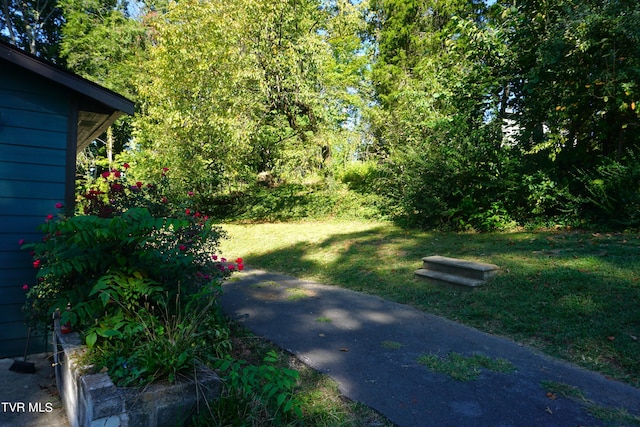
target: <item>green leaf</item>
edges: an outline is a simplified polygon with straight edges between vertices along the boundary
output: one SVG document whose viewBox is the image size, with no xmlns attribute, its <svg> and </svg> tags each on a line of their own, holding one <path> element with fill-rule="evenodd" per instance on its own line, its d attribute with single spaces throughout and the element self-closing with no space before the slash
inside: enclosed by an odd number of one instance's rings
<svg viewBox="0 0 640 427">
<path fill-rule="evenodd" d="M 277 397 L 277 405 L 278 407 L 282 406 L 283 403 L 287 397 L 287 394 L 285 393 L 280 393 Z M 286 410 L 285 411 L 286 413 Z"/>
<path fill-rule="evenodd" d="M 110 297 L 109 293 L 105 292 L 101 292 L 103 293 L 100 293 L 100 299 L 104 308 L 108 303 L 111 298 Z"/>
<path fill-rule="evenodd" d="M 122 336 L 121 332 L 115 329 L 99 329 L 101 330 L 96 330 L 96 333 L 101 336 L 107 338 L 118 336 Z"/>
<path fill-rule="evenodd" d="M 97 340 L 97 336 L 96 332 L 92 332 L 88 334 L 85 339 L 86 341 L 86 343 L 89 348 L 93 348 Z"/>
</svg>

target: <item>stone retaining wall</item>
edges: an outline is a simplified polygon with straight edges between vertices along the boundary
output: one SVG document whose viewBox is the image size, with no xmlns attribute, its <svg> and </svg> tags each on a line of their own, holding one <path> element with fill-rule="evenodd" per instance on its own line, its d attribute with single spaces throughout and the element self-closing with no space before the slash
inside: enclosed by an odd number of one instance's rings
<svg viewBox="0 0 640 427">
<path fill-rule="evenodd" d="M 61 334 L 59 325 L 55 324 L 53 336 L 53 351 L 57 386 L 70 423 L 72 427 L 172 427 L 184 424 L 191 414 L 207 401 L 220 396 L 221 382 L 218 376 L 212 371 L 200 372 L 196 381 L 183 381 L 172 384 L 166 383 L 152 384 L 142 389 L 115 387 L 107 373 L 82 374 L 86 369 L 79 365 L 78 359 L 85 350 L 77 333 Z"/>
</svg>

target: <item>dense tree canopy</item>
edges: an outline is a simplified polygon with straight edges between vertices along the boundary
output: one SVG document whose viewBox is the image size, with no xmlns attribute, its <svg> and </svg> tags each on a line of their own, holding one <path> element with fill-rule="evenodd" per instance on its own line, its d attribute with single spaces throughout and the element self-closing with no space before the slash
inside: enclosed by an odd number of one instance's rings
<svg viewBox="0 0 640 427">
<path fill-rule="evenodd" d="M 289 0 L 278 2 L 263 0 L 152 1 L 129 3 L 118 0 L 50 0 L 37 2 L 2 0 L 0 37 L 40 55 L 68 65 L 81 74 L 135 99 L 140 110 L 135 119 L 116 128 L 110 147 L 149 173 L 169 166 L 178 192 L 195 191 L 205 198 L 251 187 L 259 175 L 268 175 L 270 186 L 279 182 L 302 182 L 311 177 L 344 177 L 355 162 L 368 161 L 366 184 L 359 191 L 384 194 L 387 211 L 421 226 L 488 229 L 533 221 L 604 222 L 627 226 L 640 224 L 639 152 L 640 3 L 626 0 L 527 0 L 486 2 L 481 0 Z"/>
<path fill-rule="evenodd" d="M 383 152 L 390 153 L 385 168 L 393 173 L 385 188 L 391 189 L 390 196 L 401 194 L 399 202 L 412 221 L 430 225 L 467 226 L 489 228 L 514 220 L 523 221 L 538 215 L 568 213 L 575 218 L 591 215 L 604 220 L 620 215 L 620 222 L 628 222 L 638 207 L 637 159 L 638 142 L 638 113 L 636 106 L 638 74 L 639 4 L 625 1 L 595 2 L 566 0 L 498 2 L 491 6 L 467 1 L 417 2 L 398 0 L 373 0 L 371 26 L 379 50 L 373 70 L 373 81 L 380 102 L 372 122 Z M 618 210 L 625 202 L 627 215 Z"/>
<path fill-rule="evenodd" d="M 345 2 L 324 9 L 316 0 L 279 2 L 264 1 L 182 2 L 170 6 L 167 12 L 152 20 L 152 42 L 137 82 L 143 113 L 137 120 L 136 142 L 148 156 L 159 162 L 171 160 L 185 185 L 203 193 L 216 193 L 255 180 L 258 173 L 270 173 L 279 178 L 301 177 L 327 167 L 332 153 L 331 142 L 349 116 L 348 112 L 359 106 L 358 93 L 366 64 L 358 53 L 360 46 L 356 33 L 359 15 L 355 7 Z"/>
</svg>

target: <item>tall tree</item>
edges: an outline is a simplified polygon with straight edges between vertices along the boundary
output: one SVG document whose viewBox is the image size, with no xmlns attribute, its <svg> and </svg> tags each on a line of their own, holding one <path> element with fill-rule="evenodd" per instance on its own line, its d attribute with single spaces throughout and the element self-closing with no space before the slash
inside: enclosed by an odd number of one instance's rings
<svg viewBox="0 0 640 427">
<path fill-rule="evenodd" d="M 127 96 L 134 96 L 134 81 L 137 76 L 133 61 L 138 56 L 142 56 L 147 43 L 145 26 L 142 17 L 130 17 L 128 3 L 117 0 L 59 0 L 65 16 L 65 22 L 62 28 L 62 40 L 60 54 L 66 61 L 67 65 L 76 72 L 98 83 Z"/>
<path fill-rule="evenodd" d="M 635 188 L 633 163 L 639 148 L 637 103 L 639 74 L 640 7 L 638 3 L 621 0 L 611 1 L 545 0 L 499 1 L 486 8 L 482 3 L 452 0 L 420 2 L 409 0 L 373 0 L 372 33 L 379 45 L 373 72 L 379 107 L 372 117 L 381 152 L 388 157 L 392 172 L 392 194 L 400 194 L 407 211 L 426 217 L 454 219 L 461 211 L 467 220 L 475 218 L 482 221 L 498 212 L 540 212 L 537 205 L 540 200 L 556 199 L 559 194 L 575 201 L 604 193 L 588 187 L 602 181 L 627 182 Z M 488 196 L 487 187 L 497 194 L 492 201 Z M 510 131 L 501 137 L 501 127 Z"/>
<path fill-rule="evenodd" d="M 62 11 L 59 6 L 57 0 L 0 0 L 0 39 L 4 40 L 33 54 L 54 62 L 58 60 L 60 36 L 60 28 L 63 22 Z"/>
<path fill-rule="evenodd" d="M 135 121 L 135 142 L 151 165 L 155 164 L 155 168 L 168 167 L 183 193 L 190 189 L 204 194 L 218 192 L 235 173 L 241 172 L 247 154 L 249 135 L 254 128 L 253 115 L 256 108 L 255 96 L 251 92 L 257 90 L 258 77 L 250 64 L 251 45 L 242 40 L 248 12 L 243 2 L 214 0 L 205 2 L 187 0 L 169 5 L 166 13 L 153 14 L 149 19 L 151 42 L 147 60 L 142 63 L 136 81 L 141 113 Z"/>
<path fill-rule="evenodd" d="M 507 25 L 512 28 L 509 47 L 519 53 L 513 74 L 513 106 L 518 123 L 523 130 L 520 141 L 523 147 L 536 151 L 544 151 L 556 161 L 559 169 L 568 171 L 577 165 L 587 166 L 601 155 L 620 159 L 627 149 L 639 149 L 637 100 L 640 94 L 638 86 L 640 79 L 640 3 L 627 1 L 606 1 L 549 0 L 519 2 L 517 7 L 505 5 L 503 16 Z"/>
<path fill-rule="evenodd" d="M 148 35 L 144 20 L 144 14 L 149 8 L 142 2 L 137 3 L 137 16 L 131 16 L 129 2 L 117 0 L 59 0 L 65 18 L 61 33 L 60 54 L 70 69 L 86 78 L 135 100 L 137 98 L 134 83 L 138 76 L 138 62 L 143 59 L 148 41 Z M 125 117 L 117 121 L 107 133 L 100 138 L 105 144 L 92 145 L 87 148 L 99 162 L 106 157 L 106 164 L 102 167 L 111 167 L 114 155 L 122 152 L 131 138 L 131 117 Z"/>
<path fill-rule="evenodd" d="M 488 21 L 484 3 L 454 0 L 421 2 L 408 0 L 380 0 L 372 3 L 374 8 L 372 30 L 379 47 L 373 68 L 373 83 L 378 93 L 378 107 L 371 117 L 386 175 L 382 189 L 387 192 L 388 198 L 401 207 L 413 221 L 429 226 L 479 227 L 490 228 L 485 219 L 504 209 L 504 202 L 500 198 L 507 184 L 503 178 L 507 149 L 501 145 L 500 122 L 494 118 L 500 113 L 499 102 L 506 80 L 500 71 L 506 60 L 503 34 Z"/>
<path fill-rule="evenodd" d="M 286 178 L 296 178 L 326 168 L 331 157 L 331 146 L 350 115 L 346 110 L 354 110 L 366 64 L 358 51 L 358 26 L 360 10 L 347 2 L 339 2 L 325 9 L 318 0 L 290 0 L 285 2 L 257 1 L 212 1 L 206 2 L 186 1 L 171 5 L 167 13 L 159 15 L 152 25 L 152 39 L 149 56 L 140 73 L 139 92 L 142 97 L 143 113 L 137 121 L 137 141 L 150 156 L 181 162 L 181 180 L 187 186 L 209 193 L 254 180 L 257 173 L 268 171 Z"/>
</svg>

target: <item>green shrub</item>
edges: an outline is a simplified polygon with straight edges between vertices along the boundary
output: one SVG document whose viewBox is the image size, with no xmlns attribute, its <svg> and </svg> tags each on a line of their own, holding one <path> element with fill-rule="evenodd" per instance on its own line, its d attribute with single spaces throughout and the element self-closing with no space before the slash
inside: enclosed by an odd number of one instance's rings
<svg viewBox="0 0 640 427">
<path fill-rule="evenodd" d="M 212 198 L 209 204 L 202 208 L 218 219 L 241 221 L 280 221 L 310 219 L 319 219 L 329 217 L 347 219 L 356 219 L 361 218 L 368 219 L 379 218 L 383 215 L 379 209 L 380 201 L 380 196 L 373 194 L 361 194 L 348 188 L 343 183 L 297 184 L 283 184 L 274 188 L 254 187 L 245 192 L 219 196 Z"/>
<path fill-rule="evenodd" d="M 191 330 L 192 316 L 198 316 L 197 304 L 207 301 L 204 307 L 215 320 L 215 305 L 221 281 L 233 270 L 242 268 L 242 259 L 236 264 L 216 257 L 215 252 L 224 233 L 206 217 L 189 209 L 172 209 L 158 187 L 139 183 L 129 186 L 123 172 L 115 170 L 106 173 L 95 183 L 87 187 L 79 207 L 87 215 L 50 217 L 39 227 L 44 235 L 42 241 L 23 245 L 33 251 L 33 265 L 37 270 L 37 283 L 28 290 L 25 313 L 31 325 L 48 325 L 54 312 L 61 311 L 61 323 L 80 331 L 99 362 L 115 363 L 115 355 L 130 354 L 128 376 L 119 374 L 112 364 L 108 368 L 125 383 L 143 383 L 162 377 L 173 380 L 179 372 L 188 371 L 195 361 L 201 345 L 216 345 L 228 335 L 224 322 L 209 326 L 214 342 L 204 343 L 198 331 Z M 187 332 L 183 347 L 177 346 L 180 341 L 168 336 L 170 330 Z M 173 217 L 156 215 L 174 212 Z"/>
<path fill-rule="evenodd" d="M 635 155 L 630 154 L 625 163 L 610 159 L 603 159 L 602 164 L 590 172 L 580 171 L 577 177 L 584 186 L 584 205 L 585 213 L 592 222 L 615 228 L 640 227 L 640 163 Z"/>
<path fill-rule="evenodd" d="M 265 357 L 262 365 L 255 366 L 229 358 L 219 361 L 217 366 L 225 383 L 225 390 L 223 399 L 214 403 L 217 414 L 216 421 L 220 422 L 225 419 L 234 420 L 239 413 L 248 412 L 242 409 L 242 406 L 262 406 L 262 410 L 268 413 L 271 419 L 281 421 L 292 415 L 302 417 L 300 403 L 293 393 L 299 379 L 299 373 L 291 369 L 283 369 L 276 367 L 277 355 L 274 351 L 269 351 Z M 229 405 L 228 398 L 233 398 L 234 405 Z"/>
<path fill-rule="evenodd" d="M 476 230 L 489 230 L 506 228 L 512 225 L 514 221 L 504 199 L 504 195 L 512 184 L 505 174 L 507 167 L 507 148 L 500 147 L 494 129 L 489 126 L 476 129 L 465 134 L 467 124 L 447 121 L 433 127 L 433 134 L 400 150 L 393 151 L 382 166 L 381 178 L 378 187 L 387 198 L 389 212 L 397 212 L 396 219 L 411 226 L 433 229 Z"/>
<path fill-rule="evenodd" d="M 377 163 L 373 161 L 367 161 L 365 162 L 353 162 L 347 165 L 338 175 L 339 180 L 348 185 L 349 188 L 360 193 L 375 193 L 376 189 L 376 183 L 379 176 L 379 168 Z"/>
</svg>

